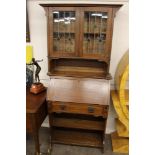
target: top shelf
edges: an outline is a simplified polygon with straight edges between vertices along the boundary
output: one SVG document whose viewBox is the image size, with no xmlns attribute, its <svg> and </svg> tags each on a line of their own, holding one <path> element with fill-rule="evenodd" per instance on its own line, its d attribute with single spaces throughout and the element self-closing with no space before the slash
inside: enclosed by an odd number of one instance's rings
<svg viewBox="0 0 155 155">
<path fill-rule="evenodd" d="M 55 3 L 50 4 L 52 3 L 45 3 L 47 4 L 43 3 L 38 5 L 41 5 L 39 6 L 46 7 L 63 7 L 61 8 L 68 7 L 73 7 L 71 6 L 78 7 L 106 7 L 119 8 L 124 5 L 122 3 L 120 4 L 86 4 L 82 3 L 84 4 L 80 3 L 78 4 L 64 3 L 63 4 L 57 3 L 53 4 Z"/>
</svg>

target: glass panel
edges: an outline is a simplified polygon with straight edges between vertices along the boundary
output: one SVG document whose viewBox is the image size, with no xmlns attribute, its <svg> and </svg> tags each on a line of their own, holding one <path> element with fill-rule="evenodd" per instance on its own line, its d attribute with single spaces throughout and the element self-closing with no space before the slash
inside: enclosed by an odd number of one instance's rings
<svg viewBox="0 0 155 155">
<path fill-rule="evenodd" d="M 76 19 L 75 16 L 75 12 L 73 11 L 54 11 L 53 14 L 53 37 L 53 48 L 54 52 L 73 53 L 75 50 L 75 23 Z"/>
<path fill-rule="evenodd" d="M 103 12 L 85 12 L 84 15 L 84 32 L 83 49 L 83 53 L 96 54 L 102 54 L 104 52 L 105 48 L 105 41 L 106 37 L 107 23 L 108 16 L 107 13 Z"/>
</svg>

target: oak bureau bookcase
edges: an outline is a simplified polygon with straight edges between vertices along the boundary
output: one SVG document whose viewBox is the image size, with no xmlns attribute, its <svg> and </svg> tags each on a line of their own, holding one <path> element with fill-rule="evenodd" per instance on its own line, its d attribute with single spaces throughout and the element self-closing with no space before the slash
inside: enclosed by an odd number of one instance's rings
<svg viewBox="0 0 155 155">
<path fill-rule="evenodd" d="M 76 145 L 98 147 L 104 149 L 104 136 L 106 127 L 106 123 L 108 115 L 110 88 L 110 81 L 111 77 L 109 71 L 111 52 L 112 38 L 114 18 L 117 10 L 122 6 L 120 5 L 87 4 L 39 4 L 45 9 L 47 21 L 48 69 L 48 74 L 51 78 L 47 93 L 48 107 L 49 119 L 51 131 L 51 144 L 56 143 L 71 144 Z"/>
</svg>

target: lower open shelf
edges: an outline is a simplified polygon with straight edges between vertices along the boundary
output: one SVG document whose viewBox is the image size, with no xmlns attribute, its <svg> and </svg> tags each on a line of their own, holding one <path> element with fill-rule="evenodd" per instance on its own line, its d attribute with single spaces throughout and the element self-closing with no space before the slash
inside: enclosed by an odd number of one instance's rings
<svg viewBox="0 0 155 155">
<path fill-rule="evenodd" d="M 105 129 L 105 124 L 106 122 L 104 118 L 100 117 L 94 117 L 87 115 L 77 114 L 79 115 L 75 114 L 62 113 L 60 114 L 54 113 L 53 118 L 52 125 L 55 127 L 67 128 L 78 129 L 89 130 L 98 131 L 102 131 L 102 133 Z"/>
<path fill-rule="evenodd" d="M 103 147 L 103 143 L 102 134 L 101 132 L 95 132 L 79 130 L 72 129 L 58 128 L 53 128 L 53 131 L 54 135 L 53 133 L 52 143 L 57 143 L 66 144 L 75 145 L 86 146 L 102 148 Z"/>
</svg>

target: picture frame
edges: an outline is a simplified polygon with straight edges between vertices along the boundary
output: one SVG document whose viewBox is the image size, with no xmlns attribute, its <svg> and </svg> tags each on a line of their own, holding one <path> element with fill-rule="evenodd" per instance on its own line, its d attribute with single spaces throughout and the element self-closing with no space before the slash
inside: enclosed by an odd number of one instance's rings
<svg viewBox="0 0 155 155">
<path fill-rule="evenodd" d="M 26 8 L 26 42 L 30 42 L 30 35 L 29 22 L 28 14 L 27 7 Z"/>
</svg>

